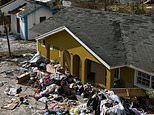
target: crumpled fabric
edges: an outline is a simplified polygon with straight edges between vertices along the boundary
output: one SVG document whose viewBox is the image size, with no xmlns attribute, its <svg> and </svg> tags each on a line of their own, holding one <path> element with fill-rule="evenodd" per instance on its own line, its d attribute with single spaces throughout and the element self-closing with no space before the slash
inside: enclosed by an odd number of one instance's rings
<svg viewBox="0 0 154 115">
<path fill-rule="evenodd" d="M 49 92 L 56 92 L 56 90 L 61 86 L 59 86 L 55 84 L 52 84 L 48 86 L 47 85 L 46 90 Z"/>
<path fill-rule="evenodd" d="M 125 115 L 126 114 L 123 106 L 121 103 L 115 103 L 117 104 L 113 103 L 113 101 L 106 99 L 107 100 L 102 100 L 101 103 L 100 108 L 101 114 L 99 115 L 106 115 L 107 114 L 112 115 L 117 114 L 118 115 L 122 115 L 120 114 Z M 104 105 L 108 103 L 112 105 L 109 107 L 105 106 L 107 105 Z"/>
<path fill-rule="evenodd" d="M 113 93 L 115 92 L 111 91 L 107 91 L 109 92 L 105 92 L 107 93 L 107 97 L 111 100 L 115 102 L 121 103 L 121 102 L 118 96 Z"/>
<path fill-rule="evenodd" d="M 84 104 L 81 104 L 77 106 L 78 110 L 83 111 L 85 111 L 87 108 L 87 103 L 82 103 Z"/>
<path fill-rule="evenodd" d="M 69 112 L 70 114 L 71 115 L 79 115 L 79 109 L 75 107 L 72 107 Z"/>
<path fill-rule="evenodd" d="M 59 81 L 63 79 L 63 78 L 67 78 L 65 74 L 60 73 L 56 72 L 58 73 L 54 73 L 50 75 L 51 79 L 58 80 Z"/>
<path fill-rule="evenodd" d="M 4 92 L 6 94 L 12 96 L 14 96 L 22 91 L 21 87 L 17 88 L 11 87 L 10 88 L 6 88 Z"/>
<path fill-rule="evenodd" d="M 52 84 L 52 79 L 51 81 L 50 75 L 46 75 L 43 79 L 43 83 L 46 85 L 48 85 Z"/>
<path fill-rule="evenodd" d="M 55 111 L 60 108 L 60 105 L 57 103 L 52 104 L 49 108 L 50 110 Z"/>
<path fill-rule="evenodd" d="M 49 101 L 47 97 L 41 97 L 38 101 L 45 103 Z"/>
</svg>

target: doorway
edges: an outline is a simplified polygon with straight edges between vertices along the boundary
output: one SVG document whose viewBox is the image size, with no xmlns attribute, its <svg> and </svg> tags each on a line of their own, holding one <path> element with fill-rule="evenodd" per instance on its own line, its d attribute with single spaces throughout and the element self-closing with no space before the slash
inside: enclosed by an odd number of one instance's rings
<svg viewBox="0 0 154 115">
<path fill-rule="evenodd" d="M 20 20 L 21 19 L 17 18 L 17 33 L 20 33 Z"/>
<path fill-rule="evenodd" d="M 73 56 L 73 76 L 75 76 L 81 79 L 81 61 L 79 56 L 78 55 L 74 55 L 76 56 Z"/>
<path fill-rule="evenodd" d="M 70 60 L 71 62 L 71 57 L 68 51 L 65 50 L 63 54 L 64 62 L 63 60 L 64 65 L 63 63 L 64 67 L 64 69 L 70 72 L 71 68 L 71 64 Z"/>
<path fill-rule="evenodd" d="M 95 84 L 95 72 L 93 72 L 91 71 L 91 67 L 92 61 L 87 59 L 86 60 L 87 71 L 86 69 L 87 73 L 87 82 L 93 85 Z"/>
</svg>

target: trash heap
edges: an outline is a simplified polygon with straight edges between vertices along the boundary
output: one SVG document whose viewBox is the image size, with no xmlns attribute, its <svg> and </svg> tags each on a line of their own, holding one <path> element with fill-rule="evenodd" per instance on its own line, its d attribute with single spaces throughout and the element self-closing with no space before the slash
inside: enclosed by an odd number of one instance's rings
<svg viewBox="0 0 154 115">
<path fill-rule="evenodd" d="M 69 72 L 65 71 L 61 65 L 53 60 L 49 61 L 48 60 L 43 58 L 37 53 L 30 61 L 22 62 L 21 65 L 21 70 L 23 74 L 17 77 L 16 81 L 19 84 L 25 83 L 29 85 L 34 89 L 34 93 L 30 95 L 23 93 L 21 87 L 17 88 L 8 88 L 5 90 L 5 94 L 15 96 L 15 97 L 11 103 L 5 106 L 1 107 L 3 109 L 7 109 L 11 110 L 13 109 L 20 104 L 28 104 L 27 96 L 32 97 L 37 101 L 44 103 L 44 115 L 106 115 L 106 114 L 110 115 L 114 114 L 121 115 L 132 114 L 136 115 L 145 114 L 143 110 L 141 111 L 137 110 L 137 109 L 132 107 L 131 104 L 123 105 L 123 103 L 118 96 L 114 94 L 114 92 L 109 90 L 103 89 L 98 89 L 88 83 L 84 84 L 83 85 L 81 81 L 78 77 L 74 77 L 69 74 Z"/>
</svg>

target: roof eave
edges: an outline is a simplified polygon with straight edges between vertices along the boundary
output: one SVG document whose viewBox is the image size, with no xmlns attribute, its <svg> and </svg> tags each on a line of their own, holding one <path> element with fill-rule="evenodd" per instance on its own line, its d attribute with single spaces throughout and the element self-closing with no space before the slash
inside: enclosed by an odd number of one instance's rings
<svg viewBox="0 0 154 115">
<path fill-rule="evenodd" d="M 154 76 L 154 73 L 146 71 L 135 66 L 130 64 L 131 65 L 124 65 L 114 66 L 109 69 L 115 69 L 125 67 L 131 68 L 135 70 L 140 71 L 147 74 Z"/>
</svg>

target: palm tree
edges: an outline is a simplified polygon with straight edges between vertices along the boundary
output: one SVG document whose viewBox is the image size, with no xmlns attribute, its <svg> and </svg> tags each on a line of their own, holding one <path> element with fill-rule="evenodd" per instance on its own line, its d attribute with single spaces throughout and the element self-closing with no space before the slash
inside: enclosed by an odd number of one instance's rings
<svg viewBox="0 0 154 115">
<path fill-rule="evenodd" d="M 9 34 L 10 20 L 9 19 L 6 15 L 5 17 L 5 14 L 0 11 L 0 17 L 4 27 L 4 33 L 6 33 L 7 41 L 8 46 L 9 56 L 11 56 L 11 52 L 10 45 L 9 36 L 8 38 Z"/>
</svg>

